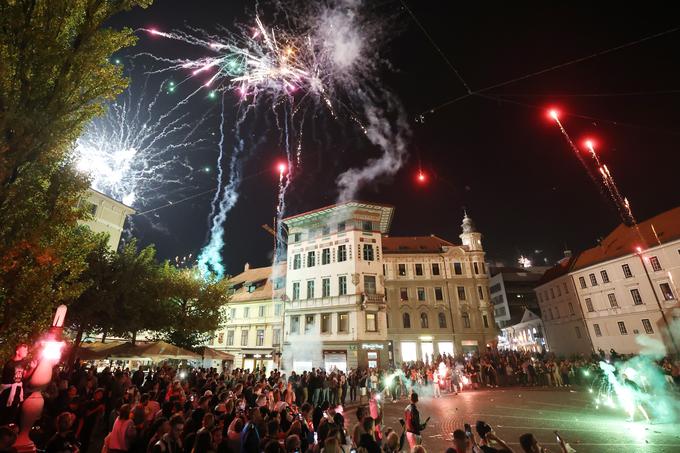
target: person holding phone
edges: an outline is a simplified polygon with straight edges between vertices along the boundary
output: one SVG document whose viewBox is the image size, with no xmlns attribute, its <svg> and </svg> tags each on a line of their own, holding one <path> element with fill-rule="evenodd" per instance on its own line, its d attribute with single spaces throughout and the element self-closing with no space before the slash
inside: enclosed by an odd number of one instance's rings
<svg viewBox="0 0 680 453">
<path fill-rule="evenodd" d="M 550 451 L 544 447 L 540 445 L 535 436 L 531 433 L 527 433 L 522 435 L 519 439 L 520 445 L 524 453 L 550 453 Z M 567 445 L 559 434 L 555 430 L 556 437 L 562 453 L 568 453 Z"/>
</svg>

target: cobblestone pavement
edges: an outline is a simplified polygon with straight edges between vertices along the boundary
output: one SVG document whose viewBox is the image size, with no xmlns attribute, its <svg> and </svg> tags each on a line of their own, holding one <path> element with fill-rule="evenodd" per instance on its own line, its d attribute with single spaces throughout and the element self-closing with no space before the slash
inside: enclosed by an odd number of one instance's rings
<svg viewBox="0 0 680 453">
<path fill-rule="evenodd" d="M 553 431 L 557 430 L 568 443 L 578 452 L 612 453 L 617 452 L 680 452 L 680 423 L 661 423 L 627 422 L 625 413 L 611 409 L 596 409 L 591 403 L 592 399 L 587 392 L 567 389 L 507 388 L 463 392 L 458 395 L 444 395 L 440 399 L 422 398 L 418 405 L 423 420 L 430 415 L 430 423 L 423 434 L 423 444 L 430 453 L 443 453 L 451 444 L 451 433 L 456 429 L 462 429 L 465 422 L 474 426 L 477 420 L 484 420 L 517 452 L 521 451 L 518 443 L 519 435 L 531 431 L 543 445 L 553 452 L 559 451 Z M 397 429 L 407 401 L 403 399 L 395 403 L 384 401 L 384 425 Z M 346 412 L 346 420 L 352 427 L 357 420 L 353 409 Z"/>
</svg>

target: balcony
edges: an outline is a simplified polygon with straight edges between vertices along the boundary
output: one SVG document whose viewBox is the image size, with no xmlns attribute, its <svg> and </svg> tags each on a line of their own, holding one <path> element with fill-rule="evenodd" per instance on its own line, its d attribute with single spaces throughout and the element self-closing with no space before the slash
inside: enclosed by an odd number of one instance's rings
<svg viewBox="0 0 680 453">
<path fill-rule="evenodd" d="M 357 307 L 365 306 L 370 304 L 384 306 L 385 304 L 385 294 L 372 294 L 368 295 L 360 294 L 353 294 L 351 295 L 333 296 L 320 298 L 296 300 L 290 300 L 286 301 L 286 310 L 317 310 L 321 308 L 343 308 L 350 309 Z"/>
</svg>

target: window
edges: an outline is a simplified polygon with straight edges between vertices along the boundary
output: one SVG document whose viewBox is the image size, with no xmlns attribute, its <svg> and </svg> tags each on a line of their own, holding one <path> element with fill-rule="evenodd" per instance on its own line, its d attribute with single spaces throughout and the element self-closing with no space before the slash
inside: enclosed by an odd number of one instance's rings
<svg viewBox="0 0 680 453">
<path fill-rule="evenodd" d="M 328 226 L 324 226 L 322 229 L 322 236 L 326 236 L 330 235 L 330 227 Z"/>
<path fill-rule="evenodd" d="M 346 229 L 346 223 L 344 222 L 339 222 L 337 225 L 337 231 L 340 232 L 344 232 Z"/>
<path fill-rule="evenodd" d="M 247 346 L 248 344 L 248 334 L 249 334 L 248 330 L 243 329 L 242 331 L 241 329 L 241 346 Z"/>
<path fill-rule="evenodd" d="M 322 250 L 322 265 L 326 265 L 330 263 L 330 250 L 329 248 L 325 248 L 323 249 Z"/>
<path fill-rule="evenodd" d="M 596 336 L 599 337 L 603 336 L 602 335 L 601 329 L 599 324 L 593 324 L 594 331 Z"/>
<path fill-rule="evenodd" d="M 609 279 L 608 274 L 606 270 L 603 270 L 600 272 L 603 283 L 609 283 L 610 280 Z"/>
<path fill-rule="evenodd" d="M 440 270 L 439 263 L 432 263 L 431 267 L 432 269 L 432 275 L 435 276 L 439 276 L 440 274 Z"/>
<path fill-rule="evenodd" d="M 230 311 L 230 320 L 234 320 L 236 317 L 236 308 L 231 308 Z"/>
<path fill-rule="evenodd" d="M 281 304 L 276 304 L 274 308 L 275 308 L 274 313 L 275 316 L 280 316 L 281 314 L 281 308 L 282 308 Z"/>
<path fill-rule="evenodd" d="M 619 308 L 615 293 L 610 293 L 607 295 L 610 305 L 611 308 Z"/>
<path fill-rule="evenodd" d="M 298 232 L 293 234 L 293 240 L 292 242 L 296 243 L 301 241 L 301 233 Z"/>
<path fill-rule="evenodd" d="M 400 288 L 400 300 L 404 301 L 408 300 L 408 289 L 406 288 Z"/>
<path fill-rule="evenodd" d="M 425 296 L 425 288 L 423 287 L 418 287 L 417 290 L 417 297 L 418 301 L 425 301 L 426 297 Z"/>
<path fill-rule="evenodd" d="M 314 332 L 315 315 L 305 315 L 305 334 Z"/>
<path fill-rule="evenodd" d="M 272 341 L 273 345 L 279 345 L 280 343 L 280 336 L 281 338 L 280 331 L 281 333 L 280 329 L 275 329 L 273 330 Z"/>
<path fill-rule="evenodd" d="M 429 328 L 429 320 L 427 314 L 424 312 L 423 311 L 420 315 L 420 322 L 421 328 L 425 329 Z"/>
<path fill-rule="evenodd" d="M 474 262 L 473 264 L 474 272 L 475 274 L 479 274 L 479 267 L 477 262 Z"/>
<path fill-rule="evenodd" d="M 339 286 L 339 295 L 346 295 L 347 293 L 347 277 L 345 276 L 339 276 L 338 280 Z"/>
<path fill-rule="evenodd" d="M 569 294 L 568 286 L 567 283 L 563 283 L 565 294 Z"/>
<path fill-rule="evenodd" d="M 410 316 L 408 313 L 404 313 L 402 317 L 403 319 L 403 327 L 406 328 L 410 328 L 411 326 L 410 320 Z"/>
<path fill-rule="evenodd" d="M 290 330 L 291 334 L 295 334 L 299 333 L 299 330 L 300 318 L 297 314 L 296 316 L 291 316 L 291 325 Z"/>
<path fill-rule="evenodd" d="M 401 276 L 406 276 L 406 265 L 404 264 L 398 264 L 398 275 Z"/>
<path fill-rule="evenodd" d="M 557 292 L 557 297 L 560 297 L 561 295 L 561 290 L 559 286 L 554 287 L 556 288 Z"/>
<path fill-rule="evenodd" d="M 461 315 L 463 322 L 463 324 L 465 328 L 469 328 L 471 327 L 470 322 L 470 318 L 468 313 L 464 313 Z"/>
<path fill-rule="evenodd" d="M 458 286 L 457 289 L 458 299 L 462 301 L 462 300 L 466 300 L 466 296 L 465 287 L 461 286 Z"/>
<path fill-rule="evenodd" d="M 265 307 L 264 305 L 260 305 L 258 308 L 258 317 L 260 317 L 261 318 L 265 316 Z"/>
<path fill-rule="evenodd" d="M 307 255 L 307 267 L 311 267 L 315 266 L 315 253 L 314 251 L 310 251 Z"/>
<path fill-rule="evenodd" d="M 293 290 L 292 299 L 295 300 L 299 300 L 300 298 L 300 283 L 298 282 L 294 282 L 293 285 Z"/>
<path fill-rule="evenodd" d="M 593 306 L 592 299 L 590 298 L 586 298 L 585 301 L 588 313 L 589 312 L 593 312 L 595 311 Z"/>
<path fill-rule="evenodd" d="M 308 281 L 307 282 L 307 299 L 313 299 L 315 296 L 315 284 L 314 280 L 310 280 Z"/>
<path fill-rule="evenodd" d="M 661 291 L 664 298 L 664 300 L 672 300 L 674 299 L 674 295 L 670 286 L 668 283 L 661 283 L 660 286 Z"/>
<path fill-rule="evenodd" d="M 643 302 L 640 294 L 638 289 L 636 288 L 635 288 L 630 290 L 634 305 L 639 305 L 643 304 Z"/>
<path fill-rule="evenodd" d="M 295 269 L 296 270 L 301 268 L 301 255 L 299 254 L 295 254 L 293 258 L 293 269 Z"/>
<path fill-rule="evenodd" d="M 582 338 L 581 333 L 579 326 L 574 326 L 575 330 L 576 337 L 577 339 L 581 339 Z"/>
<path fill-rule="evenodd" d="M 630 266 L 627 264 L 623 264 L 622 267 L 623 273 L 625 278 L 631 278 L 633 275 L 631 271 Z"/>
<path fill-rule="evenodd" d="M 434 288 L 435 300 L 438 301 L 442 301 L 443 299 L 443 291 L 441 287 L 436 287 Z"/>
<path fill-rule="evenodd" d="M 423 274 L 423 266 L 421 263 L 417 263 L 416 265 L 415 263 L 415 275 L 418 276 L 422 276 Z"/>
<path fill-rule="evenodd" d="M 249 307 L 245 307 L 243 310 L 243 318 L 247 319 L 248 317 L 249 319 Z"/>
<path fill-rule="evenodd" d="M 482 316 L 483 324 L 484 328 L 488 328 L 489 326 L 488 318 L 486 314 L 483 314 Z"/>
<path fill-rule="evenodd" d="M 619 330 L 621 335 L 627 335 L 627 330 L 624 322 L 623 321 L 619 321 L 618 324 Z"/>
<path fill-rule="evenodd" d="M 447 326 L 446 315 L 442 312 L 441 311 L 438 315 L 438 320 L 439 328 L 446 328 Z"/>
<path fill-rule="evenodd" d="M 459 262 L 454 262 L 454 274 L 457 275 L 462 275 L 462 264 Z"/>
<path fill-rule="evenodd" d="M 224 340 L 224 332 L 219 332 L 217 342 L 218 344 L 222 344 Z"/>
<path fill-rule="evenodd" d="M 649 261 L 654 271 L 661 271 L 662 269 L 658 257 L 654 256 L 653 256 L 649 258 Z"/>
<path fill-rule="evenodd" d="M 349 321 L 349 314 L 347 313 L 339 313 L 338 316 L 338 332 L 345 333 L 349 332 L 348 331 Z"/>
<path fill-rule="evenodd" d="M 386 276 L 387 274 L 387 264 L 383 264 L 383 276 Z"/>
<path fill-rule="evenodd" d="M 480 300 L 484 300 L 484 295 L 483 288 L 482 286 L 478 286 L 478 295 Z"/>
<path fill-rule="evenodd" d="M 322 315 L 321 313 L 321 323 L 320 327 L 321 329 L 321 333 L 329 333 L 330 331 L 330 317 L 331 315 L 327 313 L 323 313 Z"/>
<path fill-rule="evenodd" d="M 256 333 L 256 346 L 263 346 L 264 344 L 265 331 L 262 329 L 258 329 Z"/>
<path fill-rule="evenodd" d="M 366 315 L 366 331 L 371 332 L 377 332 L 377 313 L 371 312 L 367 312 Z"/>
<path fill-rule="evenodd" d="M 574 314 L 574 310 L 573 305 L 570 301 L 568 304 L 569 311 L 572 316 Z"/>
<path fill-rule="evenodd" d="M 373 245 L 369 244 L 364 244 L 363 247 L 363 259 L 366 261 L 374 261 L 374 250 Z"/>
<path fill-rule="evenodd" d="M 372 231 L 372 222 L 370 221 L 362 221 L 362 230 L 365 231 Z"/>
<path fill-rule="evenodd" d="M 330 278 L 323 278 L 322 281 L 322 297 L 330 297 Z"/>
<path fill-rule="evenodd" d="M 486 267 L 484 262 L 482 262 L 482 273 L 484 274 L 488 273 L 486 271 Z"/>
<path fill-rule="evenodd" d="M 337 261 L 339 262 L 343 262 L 347 260 L 347 249 L 346 245 L 340 245 L 339 247 L 338 245 L 337 256 Z"/>
<path fill-rule="evenodd" d="M 227 336 L 226 345 L 229 346 L 233 346 L 234 342 L 234 330 L 228 330 L 227 332 Z"/>
<path fill-rule="evenodd" d="M 377 293 L 376 280 L 376 276 L 366 275 L 364 277 L 364 291 L 366 294 L 373 295 Z"/>
<path fill-rule="evenodd" d="M 581 289 L 585 289 L 587 287 L 586 283 L 585 278 L 581 276 L 580 278 L 579 276 L 579 281 Z"/>
<path fill-rule="evenodd" d="M 589 274 L 590 281 L 592 286 L 597 286 L 598 284 L 596 277 L 594 273 L 590 273 L 592 274 Z"/>
<path fill-rule="evenodd" d="M 653 328 L 649 319 L 642 319 L 642 324 L 646 334 L 652 334 L 654 333 Z"/>
</svg>

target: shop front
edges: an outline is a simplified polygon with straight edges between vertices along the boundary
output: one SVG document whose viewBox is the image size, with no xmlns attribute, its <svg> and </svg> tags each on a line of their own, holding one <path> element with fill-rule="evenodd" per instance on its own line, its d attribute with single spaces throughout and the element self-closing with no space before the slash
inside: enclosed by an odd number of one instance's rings
<svg viewBox="0 0 680 453">
<path fill-rule="evenodd" d="M 386 344 L 382 343 L 360 343 L 360 366 L 368 368 L 379 368 L 388 364 Z"/>
<path fill-rule="evenodd" d="M 461 343 L 462 348 L 462 352 L 465 354 L 469 353 L 474 354 L 478 353 L 479 351 L 478 341 L 476 340 L 463 340 Z"/>
<path fill-rule="evenodd" d="M 328 372 L 338 370 L 343 372 L 347 372 L 348 365 L 347 364 L 347 350 L 324 350 L 323 355 L 324 367 Z"/>
<path fill-rule="evenodd" d="M 273 354 L 271 353 L 257 352 L 259 353 L 243 353 L 243 364 L 242 368 L 251 370 L 260 369 L 264 369 L 268 372 L 275 368 L 275 364 Z"/>
</svg>

